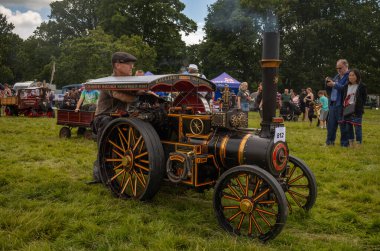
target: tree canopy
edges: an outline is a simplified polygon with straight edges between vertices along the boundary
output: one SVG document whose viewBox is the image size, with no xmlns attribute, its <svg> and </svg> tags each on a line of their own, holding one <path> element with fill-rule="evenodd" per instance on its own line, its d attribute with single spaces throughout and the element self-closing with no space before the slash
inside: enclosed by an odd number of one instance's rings
<svg viewBox="0 0 380 251">
<path fill-rule="evenodd" d="M 12 32 L 14 28 L 13 24 L 7 22 L 6 17 L 0 13 L 0 72 L 0 82 L 11 82 L 18 76 L 19 70 L 17 67 L 17 51 L 22 41 L 19 37 Z"/>
<path fill-rule="evenodd" d="M 242 81 L 255 82 L 260 80 L 259 63 L 261 56 L 261 42 L 262 32 L 268 27 L 276 27 L 281 36 L 280 50 L 282 63 L 280 67 L 280 88 L 291 88 L 298 89 L 310 86 L 314 89 L 323 89 L 324 77 L 336 75 L 335 64 L 338 59 L 345 58 L 350 62 L 350 67 L 355 67 L 362 71 L 364 80 L 367 84 L 370 92 L 378 92 L 380 85 L 380 69 L 379 65 L 380 55 L 379 41 L 380 37 L 380 14 L 379 1 L 372 0 L 366 1 L 345 0 L 341 1 L 314 0 L 308 1 L 299 0 L 285 1 L 273 0 L 269 1 L 249 0 L 219 0 L 209 8 L 205 28 L 206 36 L 204 42 L 199 46 L 205 74 L 213 76 L 225 70 Z M 267 13 L 274 13 L 276 19 L 270 20 Z M 268 20 L 276 23 L 269 25 Z"/>
<path fill-rule="evenodd" d="M 190 63 L 197 63 L 208 78 L 212 78 L 225 71 L 241 81 L 248 81 L 251 85 L 261 80 L 261 40 L 263 31 L 269 27 L 278 29 L 281 40 L 280 88 L 289 88 L 298 89 L 310 86 L 314 89 L 323 89 L 323 78 L 335 75 L 335 64 L 337 59 L 344 58 L 348 60 L 351 68 L 358 68 L 363 74 L 363 80 L 367 85 L 370 93 L 378 93 L 380 88 L 380 0 L 359 1 L 355 0 L 289 0 L 285 1 L 277 0 L 260 1 L 256 0 L 218 0 L 209 7 L 204 30 L 206 34 L 202 43 L 186 47 L 181 38 L 181 32 L 188 33 L 196 30 L 196 23 L 182 13 L 186 6 L 179 0 L 91 0 L 87 1 L 73 0 L 62 0 L 51 3 L 50 19 L 39 26 L 33 36 L 24 41 L 13 33 L 13 24 L 8 23 L 5 17 L 0 14 L 0 82 L 11 82 L 34 79 L 49 79 L 52 64 L 54 60 L 57 66 L 55 82 L 60 85 L 81 81 L 110 73 L 109 60 L 111 53 L 117 50 L 127 50 L 137 55 L 139 60 L 137 67 L 157 73 L 177 72 L 182 67 Z M 268 18 L 273 14 L 276 18 Z"/>
<path fill-rule="evenodd" d="M 136 64 L 136 68 L 148 69 L 154 69 L 154 65 L 156 57 L 155 50 L 148 45 L 138 36 L 126 36 L 124 35 L 117 39 L 114 36 L 106 34 L 103 30 L 98 29 L 89 32 L 91 33 L 87 36 L 65 41 L 62 47 L 62 51 L 56 67 L 56 81 L 63 84 L 74 83 L 80 83 L 92 78 L 97 78 L 106 76 L 112 74 L 111 59 L 111 55 L 116 51 L 128 51 L 137 57 L 138 61 Z"/>
</svg>

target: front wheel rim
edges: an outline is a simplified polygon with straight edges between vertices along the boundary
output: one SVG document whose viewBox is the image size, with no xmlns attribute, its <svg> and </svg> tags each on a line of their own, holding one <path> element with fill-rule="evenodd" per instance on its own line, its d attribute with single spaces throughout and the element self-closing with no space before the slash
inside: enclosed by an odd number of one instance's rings
<svg viewBox="0 0 380 251">
<path fill-rule="evenodd" d="M 274 238 L 282 229 L 287 217 L 286 200 L 279 184 L 275 186 L 271 183 L 277 181 L 268 182 L 267 177 L 249 170 L 242 169 L 231 173 L 216 185 L 214 197 L 214 206 L 218 220 L 222 227 L 229 232 L 239 235 L 247 236 L 253 238 L 257 238 L 263 241 Z"/>
</svg>

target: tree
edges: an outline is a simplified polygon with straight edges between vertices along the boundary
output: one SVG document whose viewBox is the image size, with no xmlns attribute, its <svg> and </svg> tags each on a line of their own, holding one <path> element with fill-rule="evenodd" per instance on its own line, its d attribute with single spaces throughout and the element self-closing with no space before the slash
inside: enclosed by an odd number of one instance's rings
<svg viewBox="0 0 380 251">
<path fill-rule="evenodd" d="M 0 82 L 5 83 L 3 82 L 13 83 L 17 77 L 17 73 L 18 69 L 17 68 L 16 55 L 19 49 L 22 42 L 21 38 L 17 34 L 12 33 L 14 26 L 12 23 L 8 23 L 5 16 L 0 13 L 0 45 L 1 43 L 0 50 Z"/>
<path fill-rule="evenodd" d="M 281 37 L 281 58 L 283 62 L 280 67 L 280 74 L 289 86 L 299 88 L 309 86 L 316 90 L 324 88 L 324 76 L 337 74 L 334 70 L 337 58 L 345 58 L 350 62 L 352 67 L 358 67 L 363 73 L 363 78 L 368 86 L 369 92 L 378 92 L 380 85 L 380 69 L 378 65 L 380 58 L 380 50 L 379 46 L 380 38 L 380 14 L 379 1 L 373 0 L 364 1 L 348 0 L 341 1 L 335 0 L 315 0 L 307 1 L 303 0 L 289 1 L 266 1 L 264 6 L 262 1 L 254 0 L 241 0 L 251 11 L 258 10 L 262 13 L 263 9 L 270 8 L 277 14 L 279 30 Z"/>
<path fill-rule="evenodd" d="M 51 9 L 50 20 L 41 24 L 37 29 L 36 36 L 46 41 L 52 41 L 59 45 L 65 40 L 84 36 L 88 34 L 90 30 L 94 30 L 98 25 L 98 17 L 97 10 L 101 0 L 89 0 L 85 1 L 77 0 L 64 0 L 62 1 L 55 1 L 50 4 Z"/>
<path fill-rule="evenodd" d="M 206 19 L 205 28 L 206 38 L 204 43 L 200 47 L 200 55 L 203 60 L 202 65 L 207 76 L 214 77 L 218 75 L 222 72 L 227 72 L 242 81 L 248 81 L 252 85 L 254 81 L 260 79 L 260 70 L 259 66 L 260 52 L 260 40 L 261 28 L 260 24 L 257 20 L 253 19 L 249 12 L 241 7 L 238 0 L 219 0 L 209 8 L 209 13 Z"/>
<path fill-rule="evenodd" d="M 157 57 L 158 61 L 156 64 L 159 72 L 176 72 L 182 64 L 185 57 L 185 45 L 181 38 L 180 31 L 187 33 L 192 32 L 196 30 L 196 23 L 181 13 L 184 9 L 185 5 L 178 0 L 132 0 L 128 1 L 122 0 L 116 0 L 111 3 L 107 0 L 103 0 L 99 8 L 100 18 L 100 23 L 106 33 L 112 34 L 118 37 L 125 35 L 137 35 L 142 37 L 143 41 L 147 42 L 150 46 L 154 47 L 157 52 Z"/>
<path fill-rule="evenodd" d="M 57 62 L 56 71 L 56 80 L 57 86 L 62 86 L 71 83 L 80 83 L 89 79 L 102 77 L 110 75 L 112 69 L 111 64 L 111 55 L 116 51 L 127 51 L 135 55 L 138 59 L 136 64 L 136 68 L 147 70 L 154 70 L 154 65 L 156 54 L 155 50 L 142 41 L 141 37 L 135 36 L 123 36 L 116 40 L 113 36 L 103 33 L 105 32 L 101 29 L 90 31 L 88 36 L 73 39 L 65 41 L 62 47 L 62 52 Z"/>
</svg>

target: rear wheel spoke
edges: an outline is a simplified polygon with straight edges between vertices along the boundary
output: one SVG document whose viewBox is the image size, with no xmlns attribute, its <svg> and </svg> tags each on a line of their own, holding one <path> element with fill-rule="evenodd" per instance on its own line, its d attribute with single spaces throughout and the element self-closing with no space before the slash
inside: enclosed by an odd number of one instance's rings
<svg viewBox="0 0 380 251">
<path fill-rule="evenodd" d="M 109 143 L 121 151 L 123 151 L 123 148 L 122 148 L 114 142 L 111 140 L 109 140 Z"/>
<path fill-rule="evenodd" d="M 121 145 L 124 153 L 126 152 L 126 149 L 124 145 L 124 142 L 123 142 L 125 138 L 124 137 L 124 136 L 121 131 L 119 127 L 118 128 L 119 133 L 118 134 Z"/>
<path fill-rule="evenodd" d="M 240 198 L 241 197 L 231 185 L 228 185 L 228 187 L 233 194 L 237 197 Z"/>
<path fill-rule="evenodd" d="M 125 173 L 125 169 L 122 170 L 118 173 L 114 175 L 111 179 L 111 181 L 115 180 L 118 176 L 124 173 Z"/>
<path fill-rule="evenodd" d="M 229 218 L 228 219 L 229 222 L 236 218 L 238 215 L 242 214 L 242 211 L 239 210 L 238 212 Z"/>
<path fill-rule="evenodd" d="M 245 194 L 245 189 L 243 187 L 243 185 L 242 185 L 240 180 L 238 176 L 236 179 L 235 179 L 239 186 L 242 193 L 243 194 Z"/>
<path fill-rule="evenodd" d="M 127 186 L 129 183 L 131 179 L 131 177 L 129 176 L 122 189 L 120 193 L 120 195 L 124 193 L 127 187 Z"/>
</svg>

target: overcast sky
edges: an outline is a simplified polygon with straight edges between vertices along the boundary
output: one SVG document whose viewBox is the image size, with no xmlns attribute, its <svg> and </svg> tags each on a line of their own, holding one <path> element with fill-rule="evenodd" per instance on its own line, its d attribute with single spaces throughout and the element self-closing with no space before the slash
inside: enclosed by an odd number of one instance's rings
<svg viewBox="0 0 380 251">
<path fill-rule="evenodd" d="M 42 22 L 47 20 L 50 13 L 50 9 L 49 4 L 54 0 L 0 0 L 0 12 L 6 16 L 9 23 L 13 23 L 16 28 L 12 31 L 17 34 L 22 38 L 25 39 L 32 35 L 34 31 Z M 186 4 L 184 14 L 198 23 L 198 31 L 187 36 L 182 35 L 183 39 L 188 45 L 198 43 L 204 36 L 203 28 L 204 24 L 204 19 L 208 13 L 207 6 L 217 1 L 215 0 L 180 0 Z"/>
</svg>

